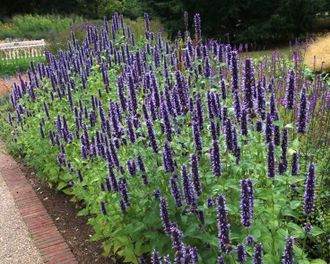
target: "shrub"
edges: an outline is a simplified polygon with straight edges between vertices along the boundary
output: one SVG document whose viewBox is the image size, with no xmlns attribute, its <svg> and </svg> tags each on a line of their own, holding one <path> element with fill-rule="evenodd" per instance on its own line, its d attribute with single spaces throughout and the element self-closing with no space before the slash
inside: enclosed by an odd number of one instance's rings
<svg viewBox="0 0 330 264">
<path fill-rule="evenodd" d="M 90 216 L 89 222 L 96 231 L 92 239 L 102 240 L 105 252 L 122 256 L 125 262 L 139 263 L 140 258 L 152 258 L 152 263 L 159 263 L 159 256 L 166 256 L 177 263 L 215 263 L 223 258 L 225 263 L 260 262 L 262 257 L 265 263 L 292 263 L 293 256 L 298 263 L 309 263 L 309 259 L 314 259 L 316 263 L 326 263 L 318 258 L 327 257 L 326 215 L 323 207 L 329 200 L 327 172 L 326 148 L 324 142 L 328 142 L 329 114 L 325 115 L 326 99 L 318 93 L 325 93 L 327 88 L 321 80 L 310 81 L 303 79 L 304 68 L 298 50 L 290 61 L 276 52 L 271 56 L 255 60 L 249 58 L 243 59 L 231 46 L 213 41 L 203 44 L 198 33 L 193 41 L 187 36 L 186 40 L 178 39 L 172 45 L 159 36 L 151 34 L 146 16 L 146 32 L 141 36 L 133 36 L 122 24 L 122 17 L 115 14 L 111 24 L 105 23 L 101 31 L 91 27 L 86 38 L 80 45 L 74 38 L 68 50 L 56 56 L 48 55 L 49 64 L 31 68 L 32 77 L 29 86 L 22 82 L 14 89 L 11 98 L 15 111 L 9 114 L 9 122 L 13 128 L 13 139 L 25 157 L 51 184 L 78 200 L 83 201 L 86 207 L 78 214 Z M 196 27 L 200 28 L 199 17 L 195 16 Z M 316 147 L 319 138 L 323 143 Z"/>
<path fill-rule="evenodd" d="M 44 15 L 44 16 L 28 14 L 29 15 L 18 15 L 13 17 L 10 23 L 0 23 L 0 39 L 4 39 L 8 38 L 13 39 L 34 39 L 32 40 L 41 39 L 47 39 L 49 35 L 55 33 L 60 32 L 69 28 L 72 24 L 77 23 L 82 21 L 82 18 L 78 17 L 72 17 L 74 18 L 49 15 Z"/>
<path fill-rule="evenodd" d="M 322 70 L 326 72 L 330 72 L 330 34 L 327 35 L 319 38 L 313 42 L 308 45 L 305 55 L 304 63 L 312 70 L 320 71 Z"/>
</svg>

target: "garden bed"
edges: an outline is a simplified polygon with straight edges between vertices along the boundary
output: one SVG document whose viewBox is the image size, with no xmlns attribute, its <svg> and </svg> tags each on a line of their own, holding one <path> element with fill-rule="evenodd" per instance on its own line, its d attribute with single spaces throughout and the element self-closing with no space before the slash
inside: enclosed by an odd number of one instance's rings
<svg viewBox="0 0 330 264">
<path fill-rule="evenodd" d="M 62 235 L 79 263 L 88 263 L 105 264 L 118 263 L 118 260 L 111 256 L 107 257 L 102 256 L 102 249 L 100 241 L 92 241 L 90 240 L 93 233 L 93 228 L 87 224 L 88 218 L 87 216 L 77 216 L 78 212 L 82 209 L 82 205 L 78 203 L 70 202 L 70 197 L 61 192 L 57 191 L 39 178 L 36 175 L 35 171 L 21 160 L 16 159 L 21 169 L 45 208 L 55 224 L 57 228 Z"/>
</svg>

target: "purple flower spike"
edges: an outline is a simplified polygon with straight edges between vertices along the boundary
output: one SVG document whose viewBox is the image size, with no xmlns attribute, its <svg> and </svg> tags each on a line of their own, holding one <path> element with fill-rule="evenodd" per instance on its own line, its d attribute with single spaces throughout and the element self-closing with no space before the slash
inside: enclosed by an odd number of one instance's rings
<svg viewBox="0 0 330 264">
<path fill-rule="evenodd" d="M 198 196 L 202 194 L 202 189 L 199 176 L 198 165 L 198 160 L 196 154 L 192 154 L 191 157 L 191 172 L 194 188 Z"/>
<path fill-rule="evenodd" d="M 193 134 L 194 141 L 196 149 L 197 150 L 202 150 L 202 138 L 200 128 L 198 122 L 195 120 L 193 120 L 192 130 Z"/>
<path fill-rule="evenodd" d="M 211 163 L 213 174 L 214 176 L 219 177 L 221 173 L 221 165 L 220 154 L 220 150 L 219 145 L 217 140 L 212 140 L 212 147 L 210 150 Z"/>
<path fill-rule="evenodd" d="M 301 93 L 300 98 L 299 112 L 298 114 L 297 129 L 298 133 L 304 134 L 305 133 L 307 129 L 308 111 L 308 99 L 306 93 L 306 89 L 304 88 Z"/>
<path fill-rule="evenodd" d="M 164 168 L 166 172 L 173 172 L 175 168 L 174 167 L 174 163 L 173 159 L 172 150 L 169 144 L 167 142 L 164 144 L 163 153 L 163 160 Z"/>
<path fill-rule="evenodd" d="M 212 197 L 213 196 L 208 197 L 207 202 L 208 209 L 209 208 L 213 208 L 214 206 L 214 201 Z"/>
<path fill-rule="evenodd" d="M 161 255 L 160 257 L 159 253 L 155 250 L 154 249 L 151 255 L 151 264 L 162 264 Z"/>
<path fill-rule="evenodd" d="M 275 177 L 275 155 L 274 146 L 272 142 L 270 142 L 267 146 L 267 176 L 272 178 Z"/>
<path fill-rule="evenodd" d="M 185 199 L 187 204 L 190 205 L 193 210 L 196 208 L 197 204 L 197 196 L 192 184 L 191 180 L 186 167 L 187 166 L 183 165 L 181 171 L 181 173 L 182 187 Z"/>
<path fill-rule="evenodd" d="M 279 126 L 276 126 L 275 124 L 274 129 L 274 142 L 275 146 L 279 146 L 280 144 L 281 139 L 280 134 L 280 130 Z"/>
<path fill-rule="evenodd" d="M 101 204 L 101 211 L 103 215 L 106 215 L 107 214 L 106 207 L 105 203 L 102 201 Z"/>
<path fill-rule="evenodd" d="M 270 99 L 270 110 L 271 116 L 273 121 L 275 121 L 279 120 L 279 116 L 276 104 L 275 94 L 273 93 L 272 92 Z"/>
<path fill-rule="evenodd" d="M 217 259 L 217 264 L 225 264 L 224 259 L 222 256 L 219 256 Z"/>
<path fill-rule="evenodd" d="M 247 257 L 247 253 L 246 253 L 244 244 L 238 244 L 237 247 L 237 258 L 240 263 L 244 263 L 246 261 Z"/>
<path fill-rule="evenodd" d="M 134 129 L 133 123 L 133 119 L 132 116 L 128 116 L 126 121 L 127 125 L 127 133 L 131 142 L 134 143 L 136 140 L 136 135 Z"/>
<path fill-rule="evenodd" d="M 165 233 L 168 234 L 170 233 L 171 223 L 169 216 L 168 208 L 168 204 L 167 203 L 166 198 L 162 197 L 160 197 L 160 214 L 164 230 Z"/>
<path fill-rule="evenodd" d="M 247 110 L 251 113 L 253 112 L 254 102 L 253 100 L 254 78 L 253 59 L 249 58 L 245 60 L 243 71 L 243 85 L 244 101 L 244 105 Z"/>
<path fill-rule="evenodd" d="M 240 124 L 241 126 L 241 133 L 243 136 L 247 136 L 248 132 L 248 128 L 247 113 L 246 109 L 243 109 L 242 112 Z"/>
<path fill-rule="evenodd" d="M 293 152 L 292 160 L 292 164 L 291 175 L 294 176 L 298 175 L 299 167 L 299 157 L 297 152 L 295 152 L 294 154 Z"/>
<path fill-rule="evenodd" d="M 253 262 L 251 263 L 256 264 L 262 264 L 263 262 L 263 248 L 261 244 L 259 243 L 255 245 L 253 256 Z"/>
<path fill-rule="evenodd" d="M 165 256 L 163 258 L 163 263 L 166 264 L 171 264 L 170 257 L 169 255 Z"/>
<path fill-rule="evenodd" d="M 253 194 L 252 183 L 250 179 L 243 179 L 245 180 L 241 180 L 241 205 L 240 203 L 241 210 L 241 222 L 245 227 L 249 227 L 252 223 L 254 198 Z"/>
<path fill-rule="evenodd" d="M 229 252 L 231 249 L 230 242 L 231 244 L 230 237 L 230 225 L 228 221 L 228 217 L 227 213 L 226 202 L 225 198 L 223 195 L 219 195 L 217 199 L 217 204 L 218 208 L 217 213 L 218 237 L 219 246 L 222 252 L 225 253 Z"/>
<path fill-rule="evenodd" d="M 266 124 L 265 134 L 266 140 L 267 145 L 268 143 L 272 142 L 273 130 L 273 126 L 271 117 L 270 113 L 267 113 Z"/>
<path fill-rule="evenodd" d="M 293 110 L 295 102 L 296 84 L 296 75 L 294 70 L 292 69 L 291 69 L 287 78 L 286 96 L 285 101 L 286 99 L 286 108 L 289 110 Z"/>
<path fill-rule="evenodd" d="M 293 254 L 294 238 L 292 237 L 288 237 L 287 239 L 285 248 L 281 263 L 284 264 L 293 264 L 294 262 L 294 252 Z"/>
<path fill-rule="evenodd" d="M 308 223 L 305 223 L 305 225 L 304 229 L 306 233 L 310 233 L 312 229 L 312 224 L 310 222 L 306 222 Z"/>
<path fill-rule="evenodd" d="M 195 39 L 198 43 L 201 39 L 201 20 L 200 15 L 201 14 L 197 13 L 194 15 L 194 19 L 195 33 Z"/>
<path fill-rule="evenodd" d="M 315 205 L 315 192 L 316 182 L 315 167 L 314 163 L 311 163 L 309 167 L 309 170 L 307 174 L 305 183 L 304 202 L 304 208 L 303 206 L 304 215 L 309 215 L 313 213 Z"/>
<path fill-rule="evenodd" d="M 172 195 L 173 198 L 177 207 L 181 207 L 182 205 L 182 203 L 180 191 L 179 189 L 177 177 L 176 178 L 173 174 L 170 179 L 170 187 Z"/>
<path fill-rule="evenodd" d="M 246 238 L 246 242 L 248 246 L 249 244 L 249 246 L 253 245 L 254 241 L 254 239 L 252 235 L 248 235 Z"/>
<path fill-rule="evenodd" d="M 229 60 L 230 62 L 231 81 L 231 89 L 233 94 L 235 95 L 236 92 L 238 92 L 238 82 L 239 84 L 238 75 L 238 55 L 237 51 L 227 51 L 227 55 L 230 55 L 231 59 Z M 229 47 L 230 49 L 230 46 Z"/>
<path fill-rule="evenodd" d="M 179 230 L 179 229 L 176 225 L 172 225 L 172 227 L 170 229 L 171 238 L 172 244 L 172 248 L 176 251 L 181 251 L 184 245 L 183 244 L 182 240 L 183 234 L 181 230 Z"/>
<path fill-rule="evenodd" d="M 158 147 L 155 133 L 154 128 L 152 121 L 148 120 L 146 122 L 147 126 L 148 134 L 151 145 L 152 148 L 155 153 L 158 153 Z"/>
<path fill-rule="evenodd" d="M 239 96 L 238 90 L 236 91 L 235 89 L 234 96 L 234 104 L 235 116 L 237 120 L 238 124 L 241 120 L 241 108 Z"/>
</svg>

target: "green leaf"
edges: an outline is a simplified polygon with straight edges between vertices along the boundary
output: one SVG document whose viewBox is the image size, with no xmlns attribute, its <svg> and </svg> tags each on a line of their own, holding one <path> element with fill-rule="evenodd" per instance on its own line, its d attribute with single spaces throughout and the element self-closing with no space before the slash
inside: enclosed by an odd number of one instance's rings
<svg viewBox="0 0 330 264">
<path fill-rule="evenodd" d="M 324 231 L 320 228 L 316 226 L 313 226 L 311 232 L 309 233 L 313 236 L 317 236 L 324 233 Z"/>
<path fill-rule="evenodd" d="M 327 262 L 321 259 L 316 259 L 314 260 L 313 260 L 309 263 L 312 264 L 327 264 Z"/>
<path fill-rule="evenodd" d="M 289 123 L 288 125 L 287 123 L 284 127 L 289 129 L 293 129 L 295 127 L 293 123 Z"/>
<path fill-rule="evenodd" d="M 60 182 L 57 187 L 57 190 L 61 190 L 67 187 L 69 185 L 65 182 Z"/>
<path fill-rule="evenodd" d="M 301 201 L 295 200 L 294 200 L 290 202 L 290 207 L 291 209 L 295 209 L 299 207 L 301 205 Z"/>
<path fill-rule="evenodd" d="M 85 209 L 80 210 L 77 215 L 80 216 L 84 216 L 88 215 L 89 211 L 88 208 L 83 208 Z"/>
</svg>

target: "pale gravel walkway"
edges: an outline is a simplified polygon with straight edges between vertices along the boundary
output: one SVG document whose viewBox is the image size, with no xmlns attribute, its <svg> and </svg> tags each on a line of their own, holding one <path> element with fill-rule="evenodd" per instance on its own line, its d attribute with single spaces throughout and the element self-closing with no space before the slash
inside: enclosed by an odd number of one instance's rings
<svg viewBox="0 0 330 264">
<path fill-rule="evenodd" d="M 34 245 L 28 230 L 16 206 L 9 190 L 1 175 L 0 171 L 0 264 L 40 264 L 44 263 L 38 250 Z"/>
</svg>

